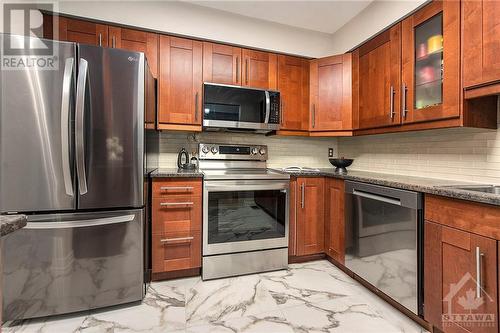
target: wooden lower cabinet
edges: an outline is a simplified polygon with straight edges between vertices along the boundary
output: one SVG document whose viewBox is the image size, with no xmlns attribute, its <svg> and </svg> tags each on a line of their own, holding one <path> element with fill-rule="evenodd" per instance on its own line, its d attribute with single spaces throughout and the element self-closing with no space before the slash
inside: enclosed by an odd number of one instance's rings
<svg viewBox="0 0 500 333">
<path fill-rule="evenodd" d="M 496 223 L 500 222 L 500 209 L 490 206 L 432 196 L 426 196 L 426 206 L 424 232 L 424 318 L 434 326 L 445 332 L 498 332 L 498 287 L 499 259 L 497 239 L 474 233 L 463 223 L 465 217 L 476 216 L 475 225 L 480 227 L 488 222 L 488 219 L 496 218 Z M 486 218 L 479 219 L 481 215 Z"/>
<path fill-rule="evenodd" d="M 325 251 L 327 255 L 341 263 L 344 263 L 345 259 L 344 239 L 345 233 L 344 208 L 344 180 L 331 178 L 327 178 L 325 181 Z"/>
<path fill-rule="evenodd" d="M 163 273 L 192 269 L 201 267 L 201 231 L 202 209 L 201 179 L 188 179 L 184 180 L 174 179 L 154 179 L 153 184 L 152 215 L 152 265 L 153 279 L 161 279 L 154 276 L 159 276 Z"/>
<path fill-rule="evenodd" d="M 296 234 L 296 256 L 303 256 L 324 253 L 324 186 L 325 180 L 323 177 L 317 178 L 301 177 L 297 178 L 296 193 L 296 224 L 295 228 Z"/>
</svg>

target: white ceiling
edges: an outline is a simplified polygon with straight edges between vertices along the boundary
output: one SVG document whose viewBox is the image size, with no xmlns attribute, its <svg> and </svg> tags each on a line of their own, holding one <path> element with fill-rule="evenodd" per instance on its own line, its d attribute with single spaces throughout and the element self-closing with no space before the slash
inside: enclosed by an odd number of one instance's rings
<svg viewBox="0 0 500 333">
<path fill-rule="evenodd" d="M 187 1 L 197 5 L 211 8 L 245 16 L 305 29 L 331 34 L 335 32 L 372 2 L 374 0 L 334 0 L 312 1 L 298 0 L 294 1 L 286 0 L 256 0 L 252 1 L 242 0 L 227 0 L 223 1 L 217 0 Z"/>
</svg>

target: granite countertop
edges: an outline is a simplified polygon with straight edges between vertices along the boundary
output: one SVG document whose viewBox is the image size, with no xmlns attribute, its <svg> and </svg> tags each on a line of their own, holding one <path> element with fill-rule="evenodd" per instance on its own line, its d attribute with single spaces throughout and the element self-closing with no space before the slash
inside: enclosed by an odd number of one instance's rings
<svg viewBox="0 0 500 333">
<path fill-rule="evenodd" d="M 477 185 L 477 183 L 429 178 L 378 173 L 352 170 L 345 175 L 336 174 L 333 168 L 325 168 L 315 172 L 285 172 L 293 176 L 298 176 L 302 177 L 306 176 L 323 176 L 355 181 L 396 188 L 431 194 L 470 201 L 500 206 L 500 195 L 472 191 L 452 188 L 448 186 L 465 185 Z M 282 172 L 279 168 L 274 170 Z"/>
<path fill-rule="evenodd" d="M 0 215 L 0 237 L 3 237 L 13 232 L 26 226 L 27 222 L 27 217 L 24 215 Z"/>
<path fill-rule="evenodd" d="M 153 171 L 150 173 L 150 177 L 156 178 L 165 177 L 179 177 L 192 178 L 203 177 L 203 172 L 197 169 L 192 170 L 188 170 L 173 168 L 160 168 Z"/>
</svg>

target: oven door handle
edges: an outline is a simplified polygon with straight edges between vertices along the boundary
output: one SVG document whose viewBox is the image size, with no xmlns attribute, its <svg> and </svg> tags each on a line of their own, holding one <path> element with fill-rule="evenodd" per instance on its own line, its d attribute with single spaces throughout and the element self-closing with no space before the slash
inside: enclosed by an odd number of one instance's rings
<svg viewBox="0 0 500 333">
<path fill-rule="evenodd" d="M 353 190 L 353 195 L 357 195 L 357 196 L 387 203 L 395 205 L 400 206 L 402 205 L 401 200 L 378 195 L 358 190 Z"/>
<path fill-rule="evenodd" d="M 267 124 L 269 123 L 270 113 L 270 96 L 269 91 L 264 91 L 265 95 L 265 100 L 266 108 L 265 119 L 264 123 Z"/>
<path fill-rule="evenodd" d="M 205 190 L 209 192 L 214 191 L 246 191 L 269 190 L 274 190 L 283 191 L 283 190 L 287 193 L 289 189 L 289 183 L 263 184 L 241 184 L 237 183 L 231 184 L 221 184 L 211 183 L 205 182 L 204 186 Z"/>
</svg>

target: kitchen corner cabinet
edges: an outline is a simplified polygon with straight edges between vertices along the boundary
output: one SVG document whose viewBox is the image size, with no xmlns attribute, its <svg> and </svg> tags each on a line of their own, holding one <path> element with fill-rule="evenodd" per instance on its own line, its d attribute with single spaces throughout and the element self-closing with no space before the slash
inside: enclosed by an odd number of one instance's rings
<svg viewBox="0 0 500 333">
<path fill-rule="evenodd" d="M 420 122 L 460 117 L 460 1 L 433 1 L 402 22 L 402 61 L 401 114 L 403 124 L 408 123 Z"/>
<path fill-rule="evenodd" d="M 109 34 L 108 43 L 109 47 L 124 49 L 126 50 L 144 53 L 148 62 L 149 67 L 154 78 L 158 78 L 158 63 L 159 35 L 154 33 L 111 26 L 109 28 Z"/>
<path fill-rule="evenodd" d="M 296 181 L 296 214 L 295 227 L 296 233 L 295 237 L 296 241 L 296 256 L 303 256 L 324 253 L 324 189 L 325 179 L 322 177 L 318 178 L 300 177 Z"/>
<path fill-rule="evenodd" d="M 310 63 L 310 119 L 309 128 L 311 132 L 320 131 L 352 131 L 352 57 L 350 53 L 345 54 L 312 60 Z"/>
<path fill-rule="evenodd" d="M 207 42 L 203 42 L 203 81 L 213 83 L 233 85 L 241 85 L 241 72 L 242 52 L 241 48 L 225 45 Z"/>
<path fill-rule="evenodd" d="M 247 87 L 276 90 L 277 86 L 277 55 L 272 53 L 246 49 L 242 49 L 242 57 L 243 61 L 242 66 L 242 85 Z"/>
<path fill-rule="evenodd" d="M 482 0 L 465 0 L 460 2 L 462 7 L 462 25 L 463 47 L 463 84 L 466 89 L 477 86 L 495 83 L 496 87 L 493 93 L 500 94 L 500 86 L 497 81 L 500 81 L 500 14 L 500 2 L 496 1 Z"/>
<path fill-rule="evenodd" d="M 202 110 L 202 42 L 193 40 L 162 35 L 160 37 L 158 97 L 159 102 L 158 119 L 158 129 L 172 129 L 196 131 L 201 131 Z"/>
<path fill-rule="evenodd" d="M 353 53 L 353 62 L 357 65 L 354 69 L 356 76 L 353 81 L 357 83 L 354 87 L 354 98 L 357 98 L 357 109 L 354 110 L 354 121 L 357 128 L 363 129 L 392 126 L 400 124 L 400 111 L 401 62 L 401 23 L 398 23 L 386 31 L 380 34 L 357 49 Z"/>
<path fill-rule="evenodd" d="M 277 88 L 280 92 L 281 105 L 280 108 L 281 112 L 280 117 L 280 130 L 293 131 L 308 131 L 309 127 L 309 60 L 302 58 L 282 55 L 278 55 L 278 84 Z"/>
<path fill-rule="evenodd" d="M 162 279 L 165 273 L 190 270 L 201 267 L 201 236 L 202 202 L 202 179 L 153 179 L 152 198 L 152 271 L 154 280 Z"/>
<path fill-rule="evenodd" d="M 498 244 L 499 237 L 498 222 L 500 218 L 500 211 L 498 207 L 430 195 L 426 195 L 425 200 L 424 249 L 424 319 L 444 332 L 498 332 L 498 283 L 499 263 Z M 485 322 L 467 322 L 452 314 L 463 315 L 469 319 L 479 315 L 488 315 L 491 321 Z"/>
<path fill-rule="evenodd" d="M 345 252 L 344 245 L 345 233 L 344 210 L 344 180 L 340 179 L 328 178 L 325 181 L 325 252 L 330 257 L 343 264 L 345 260 Z"/>
</svg>

